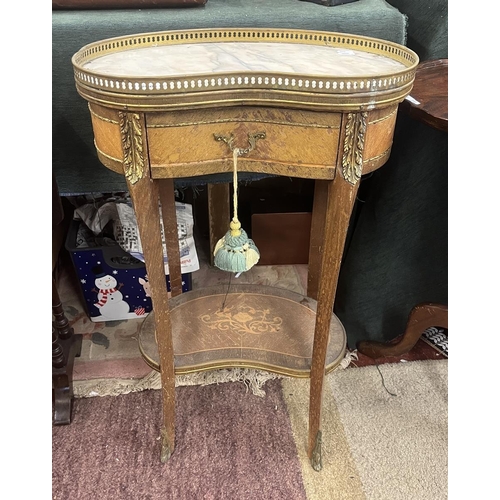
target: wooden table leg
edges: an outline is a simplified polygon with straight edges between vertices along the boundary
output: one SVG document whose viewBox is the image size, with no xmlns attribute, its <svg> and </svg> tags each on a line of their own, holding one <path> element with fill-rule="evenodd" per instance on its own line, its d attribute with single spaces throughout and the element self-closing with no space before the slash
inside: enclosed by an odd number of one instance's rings
<svg viewBox="0 0 500 500">
<path fill-rule="evenodd" d="M 229 183 L 221 183 L 219 184 L 208 184 L 208 204 L 209 226 L 210 254 L 210 261 L 211 265 L 214 265 L 214 257 L 213 252 L 219 239 L 223 237 L 228 230 L 231 218 L 230 209 L 230 200 Z"/>
<path fill-rule="evenodd" d="M 371 358 L 377 358 L 403 355 L 410 351 L 415 345 L 424 331 L 431 327 L 437 327 L 448 328 L 448 307 L 441 304 L 427 303 L 423 303 L 414 307 L 410 313 L 405 331 L 400 341 L 396 343 L 386 343 L 374 341 L 358 341 L 357 348 L 359 352 Z"/>
<path fill-rule="evenodd" d="M 120 112 L 120 125 L 124 162 L 124 172 L 136 214 L 138 227 L 151 293 L 152 306 L 154 311 L 156 333 L 159 353 L 163 409 L 162 443 L 160 458 L 162 462 L 166 462 L 174 451 L 175 441 L 175 381 L 172 330 L 164 266 L 160 219 L 159 190 L 157 182 L 153 181 L 150 176 L 147 140 L 144 116 L 138 113 L 130 113 Z"/>
<path fill-rule="evenodd" d="M 169 274 L 171 297 L 175 297 L 182 294 L 182 277 L 181 264 L 177 224 L 175 197 L 174 183 L 173 179 L 162 179 L 157 181 L 159 185 L 159 189 L 163 224 L 166 246 L 169 269 Z"/>
<path fill-rule="evenodd" d="M 323 238 L 320 269 L 324 270 L 320 275 L 317 298 L 318 303 L 316 317 L 315 333 L 313 347 L 310 388 L 309 429 L 309 456 L 313 467 L 317 472 L 322 468 L 321 445 L 321 412 L 323 387 L 327 346 L 331 319 L 341 262 L 340 256 L 342 255 L 352 208 L 354 204 L 359 183 L 353 185 L 345 181 L 338 173 L 334 181 L 320 181 L 327 183 L 326 198 L 325 222 L 321 230 Z"/>
<path fill-rule="evenodd" d="M 328 191 L 328 183 L 316 180 L 315 183 L 313 204 L 311 224 L 308 269 L 307 296 L 317 300 L 318 292 L 319 280 L 321 273 L 321 254 L 323 242 L 323 233 L 324 221 L 326 217 L 326 211 Z"/>
</svg>

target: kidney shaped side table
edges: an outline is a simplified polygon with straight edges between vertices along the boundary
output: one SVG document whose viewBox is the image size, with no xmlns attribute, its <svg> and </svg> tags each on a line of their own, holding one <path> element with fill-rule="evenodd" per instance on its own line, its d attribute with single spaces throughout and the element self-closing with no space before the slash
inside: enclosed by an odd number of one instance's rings
<svg viewBox="0 0 500 500">
<path fill-rule="evenodd" d="M 402 45 L 377 39 L 339 33 L 276 29 L 243 29 L 239 28 L 156 32 L 112 38 L 86 45 L 72 57 L 77 91 L 88 101 L 98 157 L 106 167 L 125 175 L 135 209 L 151 291 L 153 311 L 144 323 L 139 345 L 146 361 L 161 372 L 163 407 L 161 461 L 167 461 L 175 447 L 175 374 L 227 367 L 253 367 L 297 377 L 310 377 L 308 451 L 314 470 L 321 470 L 321 411 L 324 376 L 339 364 L 346 352 L 346 335 L 343 327 L 332 311 L 346 234 L 361 175 L 383 166 L 390 153 L 398 105 L 411 92 L 418 56 Z M 221 286 L 179 294 L 180 270 L 174 199 L 174 179 L 228 172 L 233 170 L 233 146 L 245 151 L 238 161 L 240 171 L 316 179 L 311 239 L 309 288 L 306 296 L 275 288 L 253 285 Z M 169 260 L 172 297 L 167 296 L 159 215 L 162 214 Z"/>
</svg>

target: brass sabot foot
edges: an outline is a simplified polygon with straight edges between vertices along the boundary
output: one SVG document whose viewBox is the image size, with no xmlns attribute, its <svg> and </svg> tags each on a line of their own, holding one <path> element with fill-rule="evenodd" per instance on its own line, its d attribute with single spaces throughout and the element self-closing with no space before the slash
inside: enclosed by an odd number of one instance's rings
<svg viewBox="0 0 500 500">
<path fill-rule="evenodd" d="M 312 452 L 311 459 L 311 464 L 314 470 L 318 472 L 322 470 L 322 434 L 319 429 L 316 436 L 316 440 L 314 448 Z"/>
<path fill-rule="evenodd" d="M 170 458 L 173 452 L 173 447 L 171 448 L 170 444 L 165 431 L 163 430 L 162 429 L 161 451 L 160 459 L 161 463 L 166 463 Z"/>
</svg>

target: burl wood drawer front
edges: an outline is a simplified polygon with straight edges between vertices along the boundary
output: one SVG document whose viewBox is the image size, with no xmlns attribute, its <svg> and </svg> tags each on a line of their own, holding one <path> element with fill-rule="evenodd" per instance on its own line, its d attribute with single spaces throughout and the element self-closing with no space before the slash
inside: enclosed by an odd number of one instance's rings
<svg viewBox="0 0 500 500">
<path fill-rule="evenodd" d="M 152 178 L 195 176 L 221 172 L 230 172 L 233 168 L 233 155 L 228 145 L 222 141 L 216 141 L 214 135 L 234 136 L 234 147 L 243 149 L 249 146 L 248 135 L 264 131 L 265 138 L 257 140 L 254 150 L 238 158 L 239 171 L 260 172 L 265 171 L 270 174 L 307 178 L 333 179 L 339 143 L 341 113 L 326 113 L 245 106 L 244 107 L 146 114 L 146 125 Z"/>
</svg>

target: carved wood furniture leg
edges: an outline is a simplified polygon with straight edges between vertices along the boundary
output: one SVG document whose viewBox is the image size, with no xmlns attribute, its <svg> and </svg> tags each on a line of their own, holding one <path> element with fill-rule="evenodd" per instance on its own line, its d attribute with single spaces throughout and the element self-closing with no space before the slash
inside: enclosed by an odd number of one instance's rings
<svg viewBox="0 0 500 500">
<path fill-rule="evenodd" d="M 73 372 L 74 358 L 80 356 L 82 343 L 82 335 L 75 335 L 64 313 L 54 279 L 53 278 L 52 289 L 52 310 L 54 318 L 52 329 L 52 378 L 54 405 L 53 418 L 53 425 L 65 425 L 71 423 L 71 415 L 73 392 Z"/>
<path fill-rule="evenodd" d="M 427 303 L 423 303 L 414 307 L 410 313 L 405 331 L 400 341 L 392 344 L 374 341 L 362 341 L 358 342 L 357 347 L 358 351 L 371 358 L 378 358 L 392 356 L 400 356 L 410 351 L 418 341 L 424 331 L 431 327 L 437 327 L 448 328 L 448 307 L 441 304 Z"/>
<path fill-rule="evenodd" d="M 52 283 L 52 312 L 54 319 L 54 325 L 57 331 L 57 335 L 59 339 L 68 339 L 73 336 L 74 333 L 73 328 L 70 327 L 69 322 L 66 316 L 65 316 L 60 298 L 55 281 L 53 278 Z"/>
<path fill-rule="evenodd" d="M 213 253 L 216 243 L 227 231 L 229 226 L 229 222 L 231 218 L 230 211 L 230 198 L 229 183 L 221 183 L 219 184 L 208 184 L 208 204 L 209 226 L 210 254 L 210 264 L 214 266 L 214 257 Z"/>
<path fill-rule="evenodd" d="M 354 205 L 362 171 L 362 157 L 366 124 L 366 113 L 349 113 L 343 115 L 342 124 L 341 144 L 343 143 L 343 154 L 339 156 L 334 181 L 326 181 L 326 204 L 320 269 L 324 271 L 320 276 L 317 301 L 317 309 L 312 359 L 310 388 L 309 427 L 309 455 L 313 469 L 318 471 L 322 468 L 321 445 L 321 416 L 323 385 L 325 373 L 325 364 L 329 330 L 340 269 L 341 261 L 351 215 Z"/>
<path fill-rule="evenodd" d="M 159 193 L 158 184 L 151 179 L 150 174 L 147 141 L 144 115 L 137 113 L 119 112 L 120 128 L 122 143 L 124 172 L 134 207 L 150 286 L 152 304 L 154 312 L 156 333 L 159 353 L 162 391 L 163 409 L 162 444 L 160 457 L 162 462 L 166 462 L 173 452 L 175 443 L 175 383 L 171 320 L 164 268 L 159 206 Z"/>
<path fill-rule="evenodd" d="M 174 182 L 173 179 L 162 179 L 157 181 L 159 185 L 160 198 L 162 215 L 164 233 L 165 237 L 169 270 L 171 297 L 174 297 L 182 293 L 182 284 L 181 265 L 179 244 L 176 212 Z"/>
<path fill-rule="evenodd" d="M 56 368 L 60 368 L 64 366 L 64 352 L 61 344 L 59 340 L 55 326 L 53 324 L 52 329 L 52 366 Z"/>
<path fill-rule="evenodd" d="M 55 326 L 53 324 L 52 329 L 52 356 L 53 378 L 53 403 L 54 407 L 53 414 L 53 424 L 57 425 L 70 424 L 71 406 L 71 400 L 69 382 L 65 374 L 65 359 L 63 347 L 59 341 Z"/>
<path fill-rule="evenodd" d="M 308 265 L 308 273 L 307 296 L 317 300 L 319 279 L 321 274 L 321 255 L 323 240 L 323 229 L 326 211 L 327 201 L 328 187 L 327 183 L 316 180 L 315 184 L 310 236 L 310 241 Z"/>
</svg>

